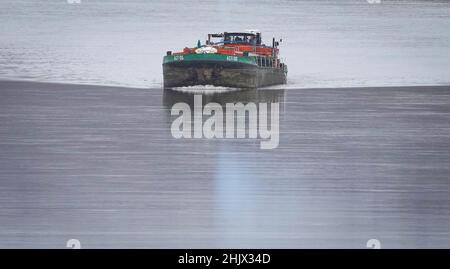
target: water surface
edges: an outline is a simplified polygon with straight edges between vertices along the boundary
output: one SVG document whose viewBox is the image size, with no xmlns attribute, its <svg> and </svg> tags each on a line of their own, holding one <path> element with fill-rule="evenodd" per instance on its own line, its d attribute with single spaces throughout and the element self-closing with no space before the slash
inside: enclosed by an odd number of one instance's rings
<svg viewBox="0 0 450 269">
<path fill-rule="evenodd" d="M 272 37 L 282 38 L 281 53 L 289 68 L 288 88 L 372 86 L 450 85 L 450 66 L 448 58 L 450 54 L 450 3 L 446 1 L 396 1 L 382 0 L 380 4 L 369 4 L 367 0 L 297 1 L 286 0 L 272 1 L 207 0 L 183 2 L 172 0 L 82 0 L 80 4 L 68 4 L 66 0 L 0 0 L 0 78 L 102 85 L 117 85 L 147 88 L 161 87 L 162 81 L 162 58 L 168 50 L 177 51 L 187 46 L 194 47 L 199 39 L 204 43 L 208 33 L 257 29 L 261 30 L 266 44 L 271 44 Z"/>
<path fill-rule="evenodd" d="M 83 248 L 132 248 L 139 247 L 162 248 L 365 248 L 367 240 L 374 238 L 380 240 L 383 248 L 415 248 L 450 247 L 450 136 L 450 87 L 411 87 L 282 90 L 259 90 L 205 95 L 203 101 L 223 104 L 231 102 L 280 102 L 280 145 L 274 150 L 261 150 L 259 141 L 254 139 L 173 139 L 170 128 L 174 116 L 169 115 L 172 104 L 179 102 L 193 103 L 191 94 L 156 89 L 145 89 L 17 82 L 0 82 L 0 247 L 63 248 L 69 238 L 79 239 Z"/>
</svg>

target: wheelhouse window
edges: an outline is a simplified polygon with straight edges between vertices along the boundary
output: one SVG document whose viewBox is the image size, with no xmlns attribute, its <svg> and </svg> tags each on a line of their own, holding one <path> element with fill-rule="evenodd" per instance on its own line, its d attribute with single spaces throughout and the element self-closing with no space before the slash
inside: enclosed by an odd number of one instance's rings
<svg viewBox="0 0 450 269">
<path fill-rule="evenodd" d="M 225 33 L 224 36 L 224 44 L 243 44 L 260 45 L 261 43 L 261 38 L 259 33 L 256 34 L 252 33 Z"/>
</svg>

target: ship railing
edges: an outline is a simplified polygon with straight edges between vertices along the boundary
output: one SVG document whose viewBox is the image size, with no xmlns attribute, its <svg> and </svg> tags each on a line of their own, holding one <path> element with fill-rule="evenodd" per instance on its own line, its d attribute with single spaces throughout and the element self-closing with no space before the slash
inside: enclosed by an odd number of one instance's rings
<svg viewBox="0 0 450 269">
<path fill-rule="evenodd" d="M 258 66 L 263 67 L 269 68 L 273 66 L 273 60 L 269 58 L 272 58 L 268 56 L 257 56 L 257 62 Z"/>
<path fill-rule="evenodd" d="M 284 63 L 284 59 L 282 58 L 278 58 L 270 56 L 256 56 L 256 61 L 258 66 L 266 68 L 272 68 L 286 70 L 286 66 Z"/>
</svg>

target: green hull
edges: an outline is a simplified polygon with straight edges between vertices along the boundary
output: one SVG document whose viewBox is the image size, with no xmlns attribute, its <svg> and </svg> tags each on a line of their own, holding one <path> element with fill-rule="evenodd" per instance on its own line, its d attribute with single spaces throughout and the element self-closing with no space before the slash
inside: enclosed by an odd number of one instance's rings
<svg viewBox="0 0 450 269">
<path fill-rule="evenodd" d="M 257 65 L 256 58 L 255 56 L 232 56 L 217 54 L 189 54 L 185 55 L 173 55 L 165 56 L 163 60 L 163 64 L 171 63 L 176 62 L 184 62 L 201 61 L 205 61 L 228 62 L 237 62 L 245 64 Z"/>
<path fill-rule="evenodd" d="M 286 69 L 258 66 L 257 56 L 231 56 L 216 54 L 190 54 L 188 55 L 173 55 L 165 56 L 163 62 L 164 87 L 169 88 L 186 86 L 207 85 L 220 86 L 236 88 L 255 88 L 278 84 L 282 84 L 286 83 L 286 77 L 287 73 Z"/>
</svg>

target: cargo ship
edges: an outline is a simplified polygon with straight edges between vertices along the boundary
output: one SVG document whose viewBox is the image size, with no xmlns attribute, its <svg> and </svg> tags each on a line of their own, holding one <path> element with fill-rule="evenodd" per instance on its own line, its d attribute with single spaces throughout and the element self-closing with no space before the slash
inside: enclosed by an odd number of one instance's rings
<svg viewBox="0 0 450 269">
<path fill-rule="evenodd" d="M 189 86 L 208 85 L 225 87 L 230 88 L 256 88 L 286 83 L 288 70 L 286 64 L 282 62 L 279 56 L 279 45 L 282 40 L 278 40 L 272 39 L 272 45 L 268 46 L 262 43 L 262 36 L 260 31 L 254 31 L 234 32 L 227 32 L 216 34 L 208 34 L 208 38 L 203 46 L 199 40 L 196 47 L 190 48 L 186 47 L 180 52 L 167 51 L 167 55 L 163 59 L 163 70 L 164 88 L 171 88 Z"/>
</svg>

